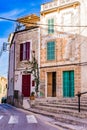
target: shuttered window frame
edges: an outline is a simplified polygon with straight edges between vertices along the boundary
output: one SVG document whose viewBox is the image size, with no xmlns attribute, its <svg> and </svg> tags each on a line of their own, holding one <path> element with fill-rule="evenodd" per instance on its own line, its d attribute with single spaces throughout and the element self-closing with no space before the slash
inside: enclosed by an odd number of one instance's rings
<svg viewBox="0 0 87 130">
<path fill-rule="evenodd" d="M 29 60 L 30 58 L 30 42 L 27 42 L 20 44 L 20 61 Z"/>
<path fill-rule="evenodd" d="M 53 19 L 48 19 L 48 34 L 53 34 L 54 32 L 54 19 L 52 18 Z"/>
<path fill-rule="evenodd" d="M 55 60 L 55 41 L 49 41 L 51 42 L 47 42 L 47 60 Z"/>
</svg>

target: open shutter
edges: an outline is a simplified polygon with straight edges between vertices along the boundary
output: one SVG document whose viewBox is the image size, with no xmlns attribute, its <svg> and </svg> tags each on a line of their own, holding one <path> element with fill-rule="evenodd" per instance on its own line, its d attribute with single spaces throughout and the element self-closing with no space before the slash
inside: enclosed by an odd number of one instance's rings
<svg viewBox="0 0 87 130">
<path fill-rule="evenodd" d="M 23 59 L 23 44 L 20 44 L 20 61 L 24 60 Z"/>
</svg>

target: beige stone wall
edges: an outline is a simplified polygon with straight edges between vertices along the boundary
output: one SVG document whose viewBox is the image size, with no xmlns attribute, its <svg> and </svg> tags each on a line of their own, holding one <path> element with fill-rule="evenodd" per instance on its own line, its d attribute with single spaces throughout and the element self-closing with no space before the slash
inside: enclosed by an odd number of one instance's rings
<svg viewBox="0 0 87 130">
<path fill-rule="evenodd" d="M 41 67 L 45 67 L 68 64 L 74 64 L 81 63 L 80 66 L 82 68 L 76 70 L 75 83 L 76 81 L 76 86 L 80 86 L 80 88 L 78 87 L 74 88 L 76 89 L 76 93 L 79 89 L 82 92 L 87 91 L 87 73 L 86 75 L 87 67 L 87 54 L 86 56 L 87 50 L 87 30 L 85 27 L 86 24 L 87 26 L 87 1 L 85 0 L 72 1 L 68 0 L 60 1 L 62 0 L 58 0 L 50 2 L 49 2 L 45 4 L 41 5 L 41 23 L 46 24 L 47 24 L 48 19 L 54 18 L 54 24 L 57 25 L 63 25 L 63 26 L 55 26 L 54 29 L 54 34 L 50 35 L 48 35 L 48 26 L 44 27 L 42 27 L 42 31 L 41 50 Z M 46 43 L 51 40 L 54 40 L 56 43 L 56 58 L 54 61 L 50 61 L 52 62 L 46 60 Z M 64 36 L 63 32 L 61 35 L 63 36 L 60 36 L 60 34 L 56 34 L 59 32 L 57 31 L 64 32 L 74 34 L 74 37 L 72 38 L 67 39 L 67 36 Z M 77 27 L 64 27 L 64 26 L 65 25 L 75 26 L 80 25 Z M 59 37 L 64 37 L 61 39 L 57 37 Z M 84 25 L 84 27 L 78 27 L 80 26 L 81 26 Z M 71 41 L 71 45 L 69 44 Z M 76 68 L 75 66 L 74 70 Z M 41 69 L 42 71 L 44 70 L 42 69 Z M 79 83 L 77 82 L 78 80 L 79 82 Z M 78 73 L 77 71 L 78 70 Z M 60 85 L 61 87 L 61 84 Z"/>
<path fill-rule="evenodd" d="M 79 66 L 71 66 L 73 65 L 69 66 L 57 67 L 49 68 L 51 67 L 47 68 L 41 68 L 40 75 L 40 86 L 41 96 L 45 97 L 45 93 L 48 86 L 46 86 L 47 84 L 46 83 L 46 79 L 45 74 L 47 74 L 47 72 L 56 72 L 56 96 L 59 98 L 63 97 L 63 71 L 67 71 L 74 70 L 74 78 L 75 82 L 74 80 L 74 85 L 75 91 L 74 89 L 74 94 L 77 94 L 79 90 L 80 92 L 81 90 L 81 67 Z"/>
<path fill-rule="evenodd" d="M 46 66 L 50 66 L 67 64 L 79 63 L 80 61 L 80 41 L 79 36 L 71 35 L 71 36 L 68 34 L 62 38 L 60 36 L 59 38 L 55 38 L 55 36 L 54 35 L 50 36 L 52 37 L 48 36 L 47 35 L 44 39 L 43 37 L 42 35 L 40 50 L 41 57 L 40 64 L 41 67 Z M 54 41 L 55 43 L 55 60 L 47 60 L 47 42 L 49 42 L 50 41 Z M 64 34 L 65 33 L 61 34 L 64 35 Z M 51 38 L 49 40 L 49 37 Z"/>
<path fill-rule="evenodd" d="M 39 54 L 38 56 L 38 54 L 39 50 L 38 52 L 39 46 L 38 48 L 39 41 L 39 37 L 40 39 L 39 34 L 39 29 L 37 28 L 29 30 L 25 31 L 22 31 L 18 33 L 15 35 L 15 39 L 14 40 L 16 45 L 15 48 L 15 53 L 16 51 L 15 58 L 15 69 L 20 69 L 21 68 L 22 69 L 28 67 L 29 67 L 29 65 L 24 63 L 27 61 L 21 61 L 20 63 L 20 45 L 21 43 L 30 42 L 30 54 L 31 52 L 30 56 L 33 57 L 31 56 L 33 49 L 35 52 L 35 56 L 38 61 Z"/>
<path fill-rule="evenodd" d="M 47 72 L 56 72 L 56 94 L 58 98 L 62 97 L 63 95 L 63 82 L 62 84 L 63 80 L 62 75 L 63 71 L 75 70 L 74 71 L 75 75 L 74 79 L 75 79 L 74 83 L 75 81 L 75 94 L 79 91 L 81 91 L 81 67 L 79 65 L 81 59 L 80 48 L 80 40 L 79 36 L 72 35 L 68 34 L 66 36 L 63 32 L 62 35 L 64 37 L 60 37 L 56 38 L 52 35 L 50 38 L 50 36 L 46 36 L 44 39 L 42 34 L 40 52 L 41 56 L 40 63 L 40 86 L 41 96 L 47 97 L 46 96 L 47 82 L 47 78 L 46 76 Z M 47 42 L 49 42 L 50 41 L 55 41 L 55 59 L 51 61 L 49 60 L 47 60 Z"/>
</svg>

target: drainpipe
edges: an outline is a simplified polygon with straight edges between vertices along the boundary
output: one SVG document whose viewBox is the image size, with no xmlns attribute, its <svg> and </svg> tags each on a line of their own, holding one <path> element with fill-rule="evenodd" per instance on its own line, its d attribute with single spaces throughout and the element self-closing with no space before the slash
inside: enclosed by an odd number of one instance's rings
<svg viewBox="0 0 87 130">
<path fill-rule="evenodd" d="M 40 79 L 40 45 L 41 37 L 40 32 L 40 28 L 38 28 L 38 44 L 39 42 L 38 47 L 38 62 L 39 74 L 39 81 Z M 39 97 L 40 95 L 40 82 L 39 85 L 39 89 L 38 87 L 39 93 Z"/>
<path fill-rule="evenodd" d="M 14 46 L 14 58 L 13 62 L 14 60 L 13 72 L 13 106 L 14 104 L 14 93 L 15 81 L 15 41 L 13 42 Z"/>
</svg>

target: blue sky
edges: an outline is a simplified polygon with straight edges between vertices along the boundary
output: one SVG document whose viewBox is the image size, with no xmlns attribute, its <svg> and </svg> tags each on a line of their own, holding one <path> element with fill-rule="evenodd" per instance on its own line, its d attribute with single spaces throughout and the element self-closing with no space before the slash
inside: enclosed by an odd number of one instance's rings
<svg viewBox="0 0 87 130">
<path fill-rule="evenodd" d="M 16 19 L 23 16 L 27 16 L 26 15 L 35 13 L 35 14 L 39 15 L 40 11 L 40 8 L 41 4 L 51 1 L 52 0 L 32 0 L 34 1 L 30 0 L 4 0 L 0 1 L 0 17 L 2 17 L 12 19 Z M 14 31 L 16 26 L 16 23 L 8 21 L 2 20 L 0 18 L 0 51 L 2 47 L 2 43 L 5 42 L 7 42 L 7 39 L 10 33 Z M 5 76 L 5 77 L 7 76 L 8 68 L 8 50 L 7 52 L 3 52 L 0 58 L 0 76 Z"/>
</svg>

